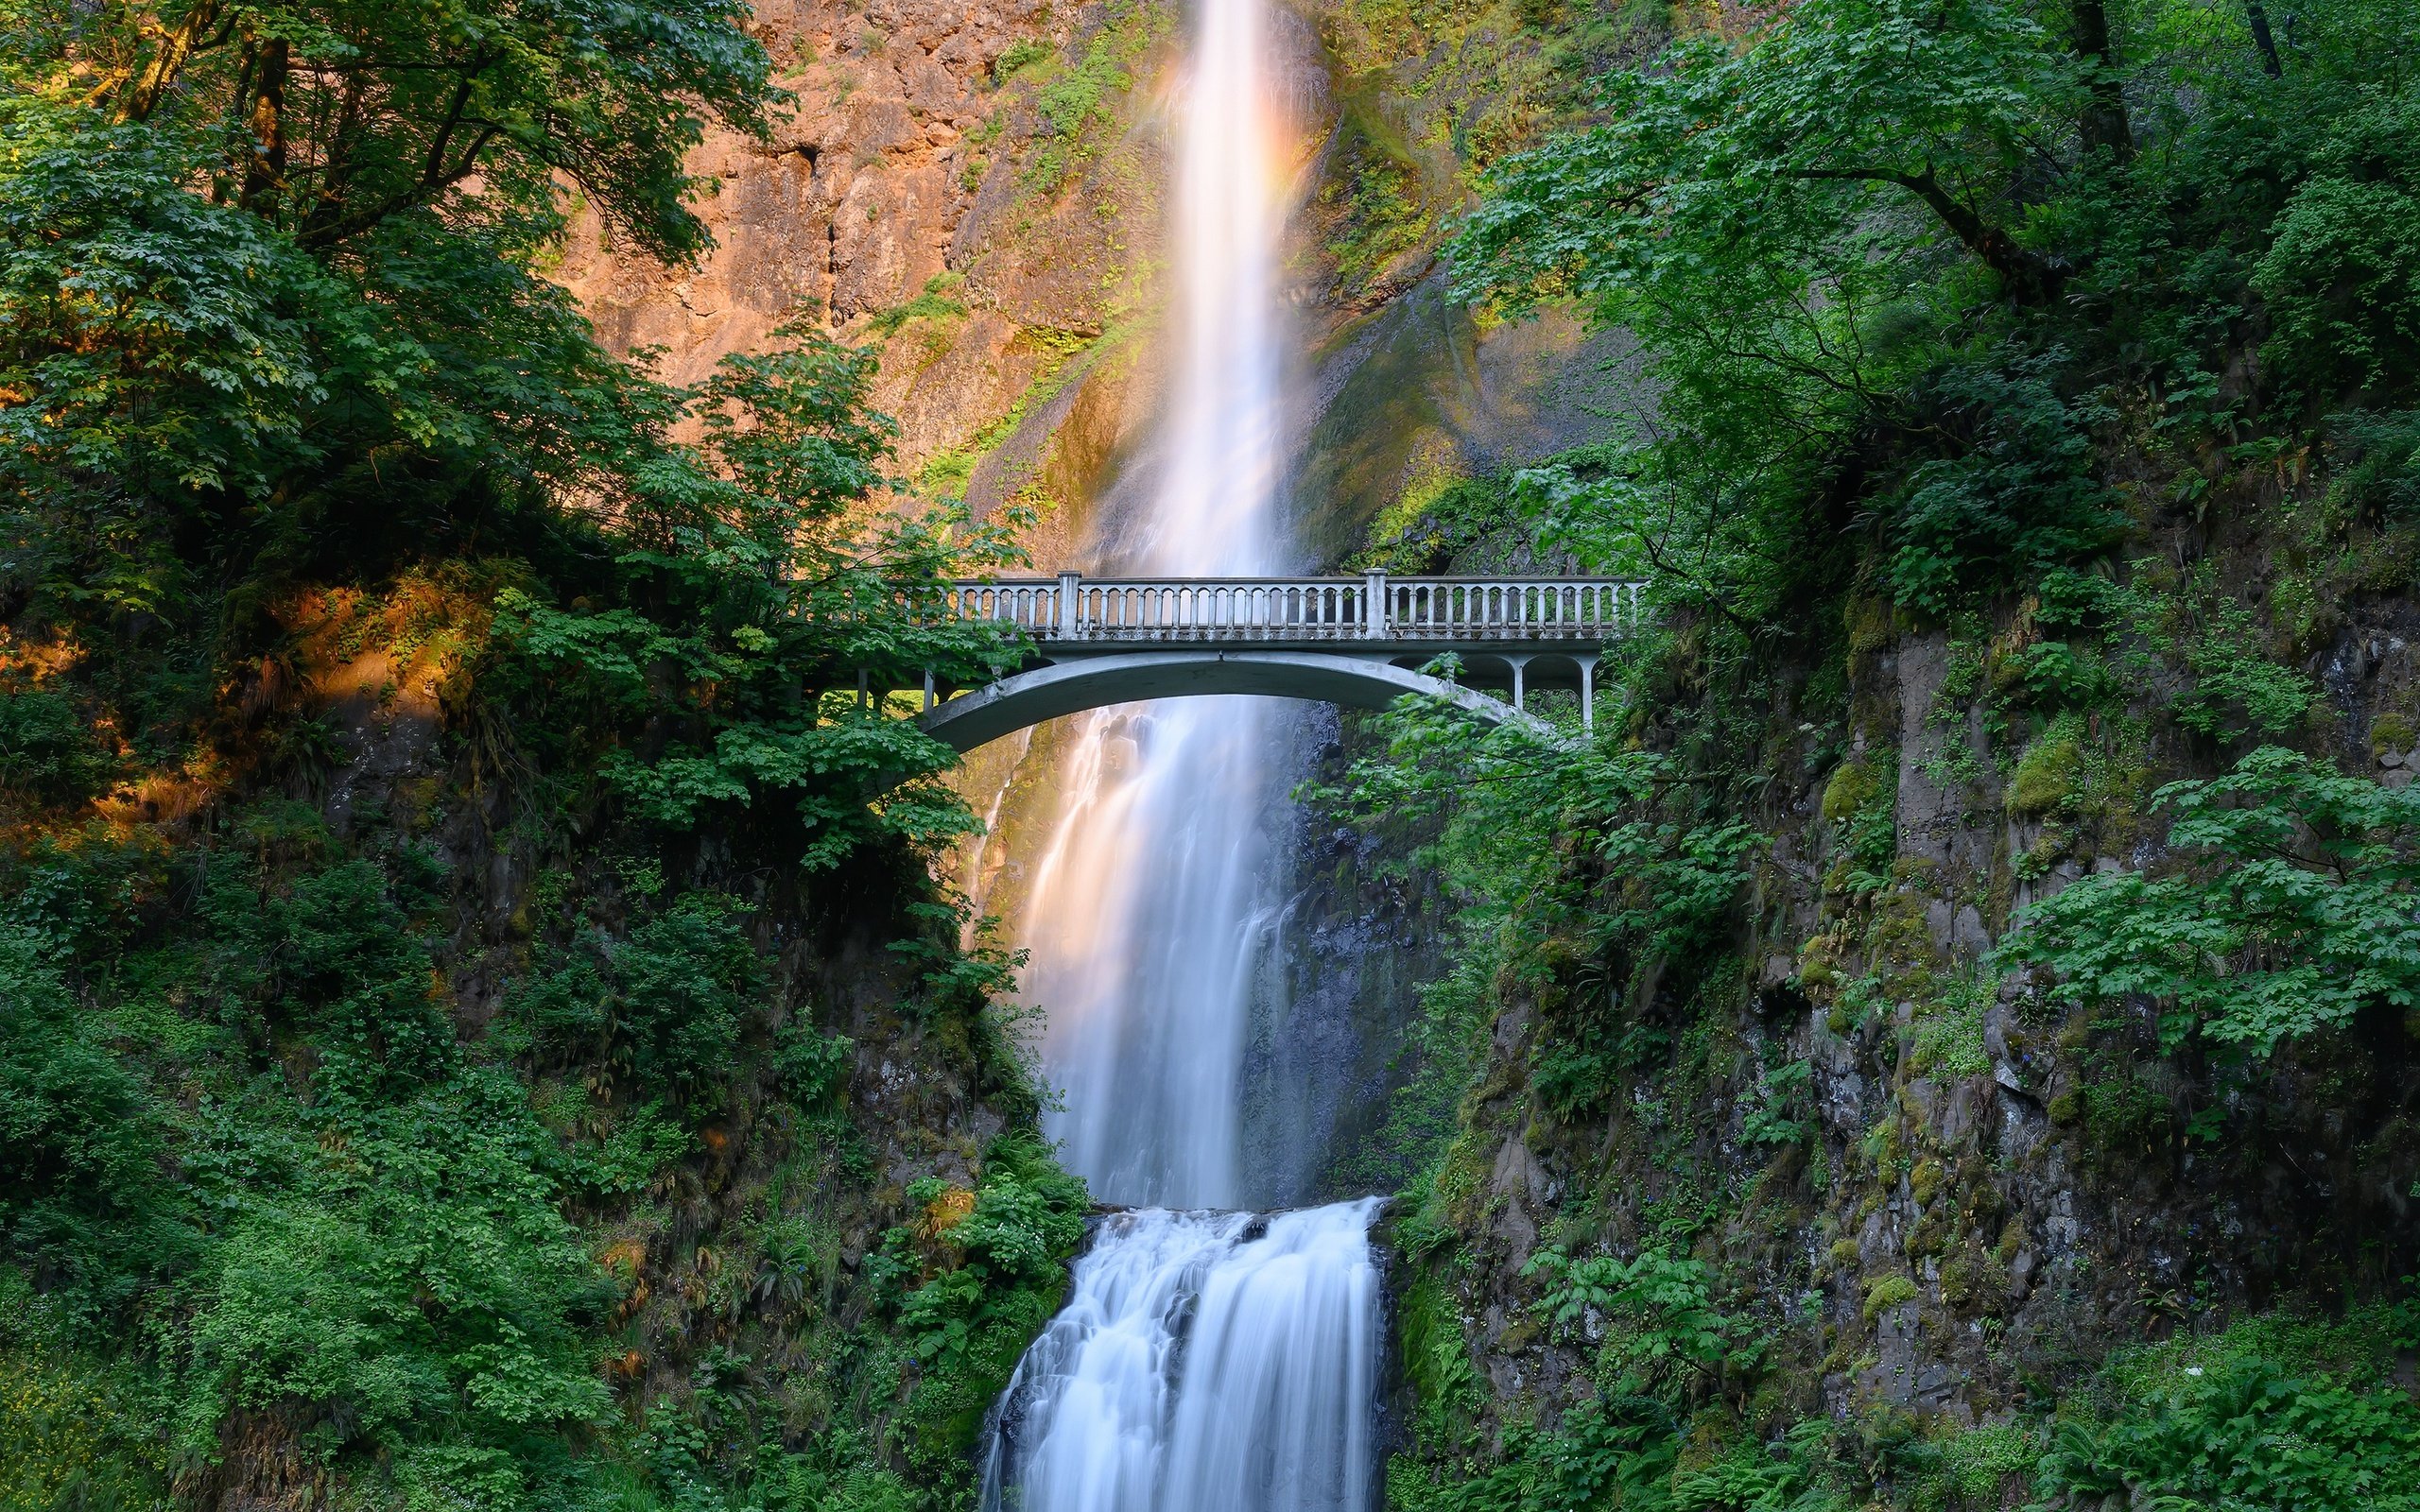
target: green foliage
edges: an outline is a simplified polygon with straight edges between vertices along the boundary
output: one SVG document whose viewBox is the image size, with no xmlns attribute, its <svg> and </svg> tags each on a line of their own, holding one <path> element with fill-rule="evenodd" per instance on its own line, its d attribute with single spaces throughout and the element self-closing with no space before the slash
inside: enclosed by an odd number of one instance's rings
<svg viewBox="0 0 2420 1512">
<path fill-rule="evenodd" d="M 703 1113 L 717 1109 L 728 1084 L 743 1023 L 765 991 L 764 971 L 730 900 L 693 892 L 589 959 L 576 960 L 529 983 L 518 1000 L 540 1044 L 565 1060 L 614 1066 L 638 1097 L 673 1098 Z"/>
<path fill-rule="evenodd" d="M 41 1307 L 16 1273 L 0 1274 L 0 1293 L 12 1315 L 11 1345 L 0 1350 L 8 1383 L 0 1388 L 0 1504 L 40 1512 L 131 1512 L 168 1505 L 167 1473 L 158 1443 L 147 1436 L 142 1413 L 130 1402 L 141 1395 L 126 1373 L 99 1370 L 67 1354 L 26 1325 Z"/>
<path fill-rule="evenodd" d="M 942 273 L 930 280 L 915 297 L 901 304 L 879 312 L 870 319 L 871 328 L 885 337 L 891 336 L 913 320 L 941 321 L 964 318 L 968 312 L 966 305 L 950 295 L 964 284 L 963 274 Z"/>
<path fill-rule="evenodd" d="M 2248 33 L 2183 5 L 2063 16 L 1968 0 L 1824 0 L 1673 44 L 1651 68 L 1606 70 L 1592 123 L 1498 163 L 1453 248 L 1458 289 L 1514 314 L 1558 299 L 1638 336 L 1659 387 L 1651 435 L 1615 438 L 1586 464 L 1539 470 L 1549 538 L 1595 567 L 1655 570 L 1664 593 L 1745 637 L 1779 623 L 1819 574 L 1836 590 L 1851 572 L 1932 616 L 2104 553 L 2124 532 L 2094 446 L 2142 386 L 2160 427 L 2215 425 L 2244 458 L 2284 438 L 2246 441 L 2238 428 L 2278 386 L 2374 403 L 2406 390 L 2420 246 L 2409 237 L 2411 79 L 2379 62 L 2410 22 L 2397 5 L 2334 4 L 2281 78 L 2267 77 Z M 2271 332 L 2253 393 L 2221 381 L 2244 330 Z M 1881 559 L 1853 564 L 1833 554 L 1841 526 L 1869 523 Z"/>
<path fill-rule="evenodd" d="M 1574 1258 L 1554 1247 L 1542 1249 L 1524 1266 L 1523 1275 L 1547 1277 L 1547 1288 L 1535 1309 L 1560 1335 L 1604 1332 L 1598 1358 L 1600 1382 L 1618 1396 L 1679 1396 L 1689 1386 L 1687 1372 L 1750 1368 L 1761 1357 L 1762 1346 L 1754 1340 L 1746 1321 L 1720 1313 L 1711 1301 L 1709 1273 L 1704 1263 L 1650 1248 L 1626 1261 L 1606 1254 Z"/>
<path fill-rule="evenodd" d="M 2420 883 L 2420 799 L 2273 747 L 2247 755 L 2228 777 L 2169 784 L 2153 797 L 2153 807 L 2174 816 L 2168 841 L 2180 865 L 2167 876 L 2127 871 L 2088 876 L 2024 912 L 1994 955 L 1999 965 L 2035 964 L 2056 974 L 2053 996 L 2067 1003 L 2114 1004 L 2138 993 L 2161 1004 L 2163 1041 L 2172 1049 L 2195 1031 L 2221 1044 L 2266 1056 L 2281 1043 L 2341 1028 L 2368 1004 L 2410 1007 L 2420 1001 L 2420 926 L 2412 923 L 2414 886 Z"/>
<path fill-rule="evenodd" d="M 2309 679 L 2261 657 L 2256 647 L 2256 627 L 2249 612 L 2238 604 L 2225 603 L 2200 640 L 2187 650 L 2186 662 L 2195 679 L 2192 691 L 2175 703 L 2175 718 L 2180 725 L 2204 735 L 2232 742 L 2253 732 L 2273 737 L 2295 729 L 2318 700 L 2318 692 Z"/>
<path fill-rule="evenodd" d="M 40 690 L 0 694 L 0 789 L 42 804 L 60 805 L 94 796 L 116 770 L 117 763 L 96 738 L 96 732 L 63 694 Z"/>
<path fill-rule="evenodd" d="M 1012 561 L 1014 518 L 965 529 L 962 511 L 902 516 L 873 505 L 894 426 L 863 409 L 875 360 L 795 326 L 795 344 L 765 355 L 732 357 L 699 392 L 701 471 L 685 464 L 653 472 L 625 526 L 615 566 L 624 586 L 618 608 L 557 607 L 518 589 L 499 598 L 498 630 L 563 716 L 652 727 L 656 746 L 646 757 L 624 747 L 603 752 L 600 774 L 644 821 L 676 832 L 787 799 L 804 865 L 828 868 L 871 838 L 935 847 L 972 823 L 960 803 L 935 783 L 913 784 L 869 808 L 867 795 L 941 771 L 955 757 L 913 727 L 848 694 L 829 700 L 818 692 L 868 673 L 878 690 L 915 681 L 926 668 L 946 680 L 981 679 L 1014 656 L 997 628 L 938 613 L 938 584 L 947 576 Z"/>
<path fill-rule="evenodd" d="M 776 1038 L 773 1062 L 783 1094 L 802 1108 L 817 1109 L 842 1091 L 853 1062 L 855 1044 L 846 1036 L 824 1036 L 806 1024 L 791 1023 Z"/>
<path fill-rule="evenodd" d="M 1744 1104 L 1742 1118 L 1742 1141 L 1749 1145 L 1786 1145 L 1803 1143 L 1816 1132 L 1812 1120 L 1803 1116 L 1803 1098 L 1812 1079 L 1811 1064 L 1805 1060 L 1793 1060 L 1763 1072 L 1757 1079 L 1753 1098 Z"/>
<path fill-rule="evenodd" d="M 1906 401 L 1911 422 L 1946 441 L 1948 455 L 1917 463 L 1894 497 L 1882 504 L 1892 550 L 1884 576 L 1895 600 L 1938 615 L 1982 593 L 2025 586 L 2057 564 L 2097 555 L 2117 542 L 2124 521 L 2108 507 L 2106 491 L 2091 475 L 2092 454 L 2083 416 L 2057 395 L 2051 381 L 2062 353 L 1990 366 L 1946 363 L 1912 385 Z"/>
<path fill-rule="evenodd" d="M 2420 411 L 2380 413 L 2356 410 L 2340 413 L 2333 421 L 2332 446 L 2339 459 L 2336 486 L 2357 509 L 2368 515 L 2402 522 L 2420 516 Z"/>
<path fill-rule="evenodd" d="M 149 1086 L 119 1059 L 109 1021 L 86 1011 L 67 984 L 48 939 L 24 927 L 0 928 L 0 1224 L 10 1255 L 40 1260 L 54 1306 L 95 1323 L 128 1304 L 146 1281 L 145 1270 L 190 1256 L 199 1239 L 190 1215 L 165 1180 L 162 1163 L 169 1142 L 165 1112 Z"/>
<path fill-rule="evenodd" d="M 1025 70 L 1056 55 L 1050 44 L 1038 39 L 1026 38 L 1011 43 L 994 62 L 993 72 L 995 82 L 1005 83 Z"/>
<path fill-rule="evenodd" d="M 1565 1410 L 1550 1428 L 1524 1424 L 1508 1429 L 1501 1456 L 1464 1474 L 1446 1476 L 1400 1455 L 1389 1464 L 1388 1505 L 1409 1512 L 1553 1512 L 1579 1506 L 1617 1506 L 1633 1512 L 1664 1512 L 1671 1506 L 1672 1473 L 1681 1450 L 1680 1424 L 1656 1403 L 1648 1400 L 1590 1398 Z"/>
<path fill-rule="evenodd" d="M 1082 1181 L 1059 1169 L 1047 1147 L 1029 1133 L 1002 1136 L 989 1146 L 972 1208 L 939 1233 L 955 1262 L 905 1294 L 897 1310 L 899 1348 L 916 1366 L 905 1414 L 921 1436 L 911 1453 L 927 1473 L 939 1477 L 962 1470 L 986 1410 L 1004 1388 L 1027 1345 L 1055 1313 L 1065 1292 L 1066 1264 L 1080 1242 L 1090 1199 Z"/>
<path fill-rule="evenodd" d="M 1423 853 L 1474 902 L 1467 928 L 1484 929 L 1511 898 L 1587 930 L 1595 944 L 1643 962 L 1694 965 L 1722 937 L 1757 834 L 1744 822 L 1693 823 L 1669 807 L 1674 765 L 1668 757 L 1596 745 L 1560 747 L 1512 725 L 1482 730 L 1449 703 L 1408 697 L 1381 720 L 1387 755 L 1355 765 L 1342 787 L 1310 794 L 1357 816 L 1401 821 L 1427 815 L 1446 819 L 1444 836 Z M 1578 876 L 1566 875 L 1561 860 L 1576 838 L 1602 866 Z"/>
<path fill-rule="evenodd" d="M 211 1455 L 232 1413 L 274 1409 L 289 1416 L 320 1456 L 391 1465 L 399 1484 L 472 1484 L 503 1502 L 579 1505 L 594 1480 L 574 1444 L 612 1417 L 589 1331 L 615 1294 L 562 1211 L 589 1156 L 541 1126 L 520 1076 L 464 1051 L 431 998 L 432 962 L 405 905 L 415 895 L 365 858 L 264 866 L 236 850 L 210 868 L 188 933 L 118 962 L 105 992 L 80 1003 L 55 963 L 57 941 L 20 927 L 0 939 L 0 1030 L 9 1040 L 0 1129 L 9 1177 L 0 1210 L 10 1257 L 43 1280 L 45 1307 L 87 1348 L 116 1335 L 139 1297 L 172 1307 L 151 1338 L 164 1426 L 182 1455 Z M 320 843 L 302 829 L 290 832 L 307 855 Z M 281 1045 L 292 1060 L 254 1052 Z"/>
<path fill-rule="evenodd" d="M 2038 1471 L 2036 1490 L 2046 1497 L 2117 1496 L 2154 1505 L 2212 1508 L 2216 1512 L 2311 1512 L 2354 1506 L 2401 1512 L 2420 1504 L 2420 1408 L 2374 1356 L 2298 1361 L 2294 1331 L 2249 1323 L 2209 1344 L 2170 1347 L 2117 1361 L 2095 1414 L 2063 1413 Z"/>
<path fill-rule="evenodd" d="M 1414 1431 L 1425 1443 L 1442 1447 L 1459 1443 L 1484 1400 L 1481 1381 L 1472 1361 L 1460 1313 L 1450 1291 L 1432 1274 L 1425 1272 L 1411 1279 L 1396 1297 L 1394 1313 L 1405 1373 L 1416 1398 Z"/>
<path fill-rule="evenodd" d="M 2298 187 L 2272 228 L 2272 242 L 2252 274 L 2274 323 L 2265 352 L 2288 378 L 2330 398 L 2348 392 L 2387 390 L 2403 385 L 2420 358 L 2420 180 L 2412 164 L 2420 156 L 2420 98 L 2411 92 L 2372 85 L 2362 90 L 2312 149 L 2308 178 Z"/>
<path fill-rule="evenodd" d="M 0 20 L 0 587 L 10 644 L 0 702 L 0 1292 L 50 1332 L 0 1338 L 0 1355 L 34 1383 L 9 1427 L 0 1501 L 95 1506 L 257 1494 L 264 1464 L 335 1504 L 437 1509 L 922 1505 L 957 1482 L 966 1404 L 922 1382 L 916 1423 L 878 1391 L 879 1338 L 821 1337 L 839 1260 L 816 1213 L 733 1204 L 672 1286 L 648 1243 L 763 1148 L 795 1140 L 829 1207 L 857 1201 L 869 1157 L 839 1102 L 853 1051 L 786 1018 L 741 910 L 694 885 L 717 874 L 811 919 L 826 900 L 768 876 L 850 860 L 859 897 L 929 896 L 912 852 L 963 828 L 964 808 L 929 778 L 950 756 L 882 705 L 894 687 L 988 676 L 1014 647 L 937 611 L 940 581 L 1009 563 L 1015 522 L 898 509 L 885 476 L 896 427 L 865 405 L 875 362 L 801 323 L 687 387 L 606 351 L 554 271 L 573 218 L 596 215 L 614 249 L 683 266 L 708 249 L 686 164 L 708 128 L 761 140 L 780 104 L 745 7 L 711 0 L 648 5 L 31 4 Z M 977 1314 L 981 1369 L 1036 1327 L 1084 1204 L 1011 1149 L 958 1266 L 1027 1301 Z M 359 754 L 311 679 L 382 657 L 396 681 L 426 675 L 441 716 L 433 742 L 319 810 L 330 767 Z M 998 971 L 966 972 L 923 935 L 930 1011 L 908 1036 L 964 1034 Z M 776 1407 L 754 1363 L 709 1343 L 778 1313 L 811 1369 Z M 642 1355 L 676 1403 L 614 1400 Z M 122 783 L 173 817 L 144 823 L 136 801 L 67 816 Z M 642 857 L 611 885 L 585 855 Z M 942 286 L 900 319 L 946 318 Z M 769 1073 L 792 1106 L 754 1107 Z"/>
<path fill-rule="evenodd" d="M 1110 0 L 1106 24 L 1089 42 L 1081 58 L 1042 86 L 1035 107 L 1043 128 L 1041 146 L 1029 161 L 1025 175 L 1026 188 L 1038 195 L 1052 195 L 1093 156 L 1092 128 L 1114 121 L 1113 97 L 1132 88 L 1132 66 L 1157 34 L 1163 13 L 1143 0 Z"/>
</svg>

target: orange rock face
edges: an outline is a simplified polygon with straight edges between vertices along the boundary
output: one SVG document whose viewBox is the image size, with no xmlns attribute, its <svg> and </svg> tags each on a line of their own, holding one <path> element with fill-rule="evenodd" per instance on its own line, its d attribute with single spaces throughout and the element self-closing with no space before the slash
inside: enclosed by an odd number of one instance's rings
<svg viewBox="0 0 2420 1512">
<path fill-rule="evenodd" d="M 720 132 L 700 145 L 692 167 L 711 187 L 699 206 L 717 243 L 697 266 L 672 269 L 617 249 L 594 214 L 579 217 L 559 270 L 614 350 L 657 349 L 666 378 L 695 382 L 729 352 L 757 350 L 793 311 L 808 306 L 842 339 L 879 345 L 885 357 L 876 401 L 902 421 L 901 469 L 927 497 L 964 493 L 981 508 L 1016 496 L 1052 517 L 1040 541 L 1063 540 L 1097 474 L 1125 427 L 1124 376 L 1132 369 L 1157 258 L 1160 167 L 1154 80 L 1165 62 L 1174 12 L 1158 6 L 1055 12 L 1046 0 L 763 0 L 756 28 L 794 100 L 768 142 Z M 1071 415 L 1081 419 L 1080 455 L 1063 455 L 1058 431 Z"/>
</svg>

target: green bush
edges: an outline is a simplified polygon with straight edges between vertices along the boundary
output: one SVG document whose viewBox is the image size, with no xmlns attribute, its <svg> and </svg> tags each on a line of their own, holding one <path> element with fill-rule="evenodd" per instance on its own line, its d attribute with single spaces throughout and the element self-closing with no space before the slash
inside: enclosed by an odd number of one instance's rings
<svg viewBox="0 0 2420 1512">
<path fill-rule="evenodd" d="M 2266 353 L 2289 378 L 2330 400 L 2352 392 L 2408 393 L 2420 362 L 2420 93 L 2374 87 L 2362 89 L 2319 146 L 2312 177 L 2300 185 L 2270 231 L 2270 245 L 2253 273 L 2253 284 L 2266 301 L 2273 324 Z"/>
<path fill-rule="evenodd" d="M 2168 839 L 2179 864 L 2167 876 L 2130 871 L 2090 875 L 2023 911 L 1992 957 L 2002 968 L 2025 962 L 2049 970 L 2058 1001 L 2109 1005 L 2139 993 L 2162 1005 L 2162 1041 L 2172 1050 L 2196 1031 L 2223 1045 L 2266 1055 L 2284 1041 L 2342 1028 L 2366 1005 L 2420 1005 L 2420 923 L 2414 923 L 2414 898 L 2420 894 L 2420 793 L 2341 775 L 2303 755 L 2266 747 L 2245 757 L 2227 778 L 2169 784 L 2153 797 L 2153 807 L 2175 816 Z"/>
<path fill-rule="evenodd" d="M 964 1463 L 989 1406 L 1004 1389 L 1027 1346 L 1055 1314 L 1065 1292 L 1067 1263 L 1080 1242 L 1090 1199 L 1082 1181 L 1059 1168 L 1046 1146 L 1031 1134 L 1009 1134 L 990 1144 L 973 1207 L 942 1235 L 961 1259 L 906 1293 L 897 1309 L 899 1348 L 914 1362 L 915 1375 L 905 1415 L 917 1433 L 910 1459 L 935 1476 Z M 904 1267 L 903 1230 L 894 1230 L 891 1264 Z"/>
<path fill-rule="evenodd" d="M 45 805 L 59 805 L 94 797 L 116 771 L 117 762 L 100 743 L 93 725 L 64 694 L 48 691 L 0 693 L 0 789 Z"/>
<path fill-rule="evenodd" d="M 95 1326 L 126 1305 L 155 1273 L 189 1259 L 199 1241 L 193 1214 L 168 1177 L 169 1128 L 165 1109 L 145 1078 L 128 1065 L 111 1041 L 109 1022 L 71 992 L 43 937 L 20 927 L 0 927 L 0 1238 L 9 1258 L 33 1266 L 59 1307 Z"/>
<path fill-rule="evenodd" d="M 2120 539 L 2125 521 L 2111 508 L 2107 490 L 2094 477 L 2086 415 L 2060 397 L 2051 381 L 2064 357 L 2053 353 L 1995 367 L 1961 363 L 1945 367 L 1916 387 L 1910 397 L 1922 425 L 1954 443 L 1949 455 L 1918 463 L 1882 512 L 1892 547 L 1886 576 L 1894 599 L 1935 614 L 1989 593 L 2026 586 L 2048 570 L 2101 554 Z"/>
<path fill-rule="evenodd" d="M 2217 1358 L 2205 1366 L 2181 1352 L 2164 1366 L 2143 1370 L 2125 1383 L 2114 1411 L 2102 1420 L 2069 1414 L 2060 1421 L 2035 1486 L 2044 1497 L 2123 1497 L 2135 1503 L 2241 1512 L 2410 1512 L 2420 1507 L 2420 1404 L 2392 1382 L 2308 1375 L 2261 1357 Z"/>
<path fill-rule="evenodd" d="M 2257 649 L 2260 632 L 2250 612 L 2238 604 L 2225 603 L 2200 638 L 2186 650 L 2186 663 L 2194 676 L 2194 686 L 2172 706 L 2177 723 L 2201 734 L 2230 742 L 2253 733 L 2273 737 L 2294 730 L 2320 698 L 2312 679 L 2266 659 Z"/>
<path fill-rule="evenodd" d="M 2347 411 L 2337 416 L 2330 428 L 2331 447 L 2338 464 L 2336 485 L 2358 510 L 2370 517 L 2404 523 L 2420 515 L 2420 411 Z"/>
</svg>

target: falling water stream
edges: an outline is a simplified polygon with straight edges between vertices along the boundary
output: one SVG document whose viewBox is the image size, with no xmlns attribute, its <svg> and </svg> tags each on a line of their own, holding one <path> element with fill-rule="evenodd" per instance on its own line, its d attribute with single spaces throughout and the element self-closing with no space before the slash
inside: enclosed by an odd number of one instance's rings
<svg viewBox="0 0 2420 1512">
<path fill-rule="evenodd" d="M 1060 771 L 1058 820 L 1028 874 L 1028 995 L 1046 1010 L 1043 1065 L 1065 1099 L 1048 1129 L 1103 1201 L 1139 1206 L 1100 1221 L 1075 1270 L 1068 1305 L 1026 1356 L 998 1409 L 985 1468 L 985 1512 L 1365 1512 L 1371 1503 L 1379 1297 L 1367 1200 L 1265 1216 L 1231 1211 L 1263 1199 L 1241 1151 L 1243 1071 L 1257 983 L 1265 979 L 1279 915 L 1286 712 L 1263 699 L 1198 697 L 1103 711 L 1080 723 Z M 1099 567 L 1140 575 L 1270 575 L 1293 564 L 1276 508 L 1285 364 L 1277 268 L 1296 167 L 1283 70 L 1274 61 L 1266 0 L 1196 0 L 1181 110 L 1174 368 L 1141 502 L 1101 544 Z"/>
</svg>

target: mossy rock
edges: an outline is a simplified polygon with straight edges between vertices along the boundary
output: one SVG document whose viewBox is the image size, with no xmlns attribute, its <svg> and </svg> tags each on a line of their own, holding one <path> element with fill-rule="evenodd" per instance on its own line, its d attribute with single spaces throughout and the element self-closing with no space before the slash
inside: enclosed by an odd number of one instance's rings
<svg viewBox="0 0 2420 1512">
<path fill-rule="evenodd" d="M 1837 768 L 1827 782 L 1821 802 L 1822 815 L 1827 822 L 1841 823 L 1854 817 L 1879 790 L 1880 782 L 1872 765 L 1861 756 L 1853 756 Z"/>
<path fill-rule="evenodd" d="M 2372 726 L 2370 747 L 2374 757 L 2381 757 L 2391 752 L 2398 753 L 2409 750 L 2420 743 L 2420 730 L 2415 730 L 2412 721 L 2401 713 L 2390 711 L 2380 713 Z"/>
<path fill-rule="evenodd" d="M 1912 1279 L 1896 1272 L 1869 1280 L 1865 1284 L 1862 1314 L 1869 1323 L 1875 1321 L 1883 1311 L 1920 1297 L 1920 1290 Z"/>
<path fill-rule="evenodd" d="M 1876 654 L 1889 645 L 1897 633 L 1894 612 L 1889 601 L 1878 597 L 1851 596 L 1844 607 L 1843 615 L 1850 651 L 1855 658 Z"/>
<path fill-rule="evenodd" d="M 1946 1173 L 1943 1162 L 1936 1159 L 1927 1159 L 1916 1165 L 1910 1177 L 1910 1189 L 1918 1203 L 1929 1205 L 1940 1188 Z"/>
<path fill-rule="evenodd" d="M 1974 1298 L 1978 1270 L 1967 1257 L 1960 1255 L 1945 1260 L 1941 1269 L 1941 1288 L 1945 1303 L 1954 1308 L 1962 1307 Z"/>
<path fill-rule="evenodd" d="M 2006 805 L 2011 813 L 2029 816 L 2048 814 L 2066 804 L 2076 794 L 2082 774 L 2083 755 L 2080 742 L 2071 736 L 2044 740 L 2027 750 L 2012 775 L 2006 791 Z"/>
</svg>

